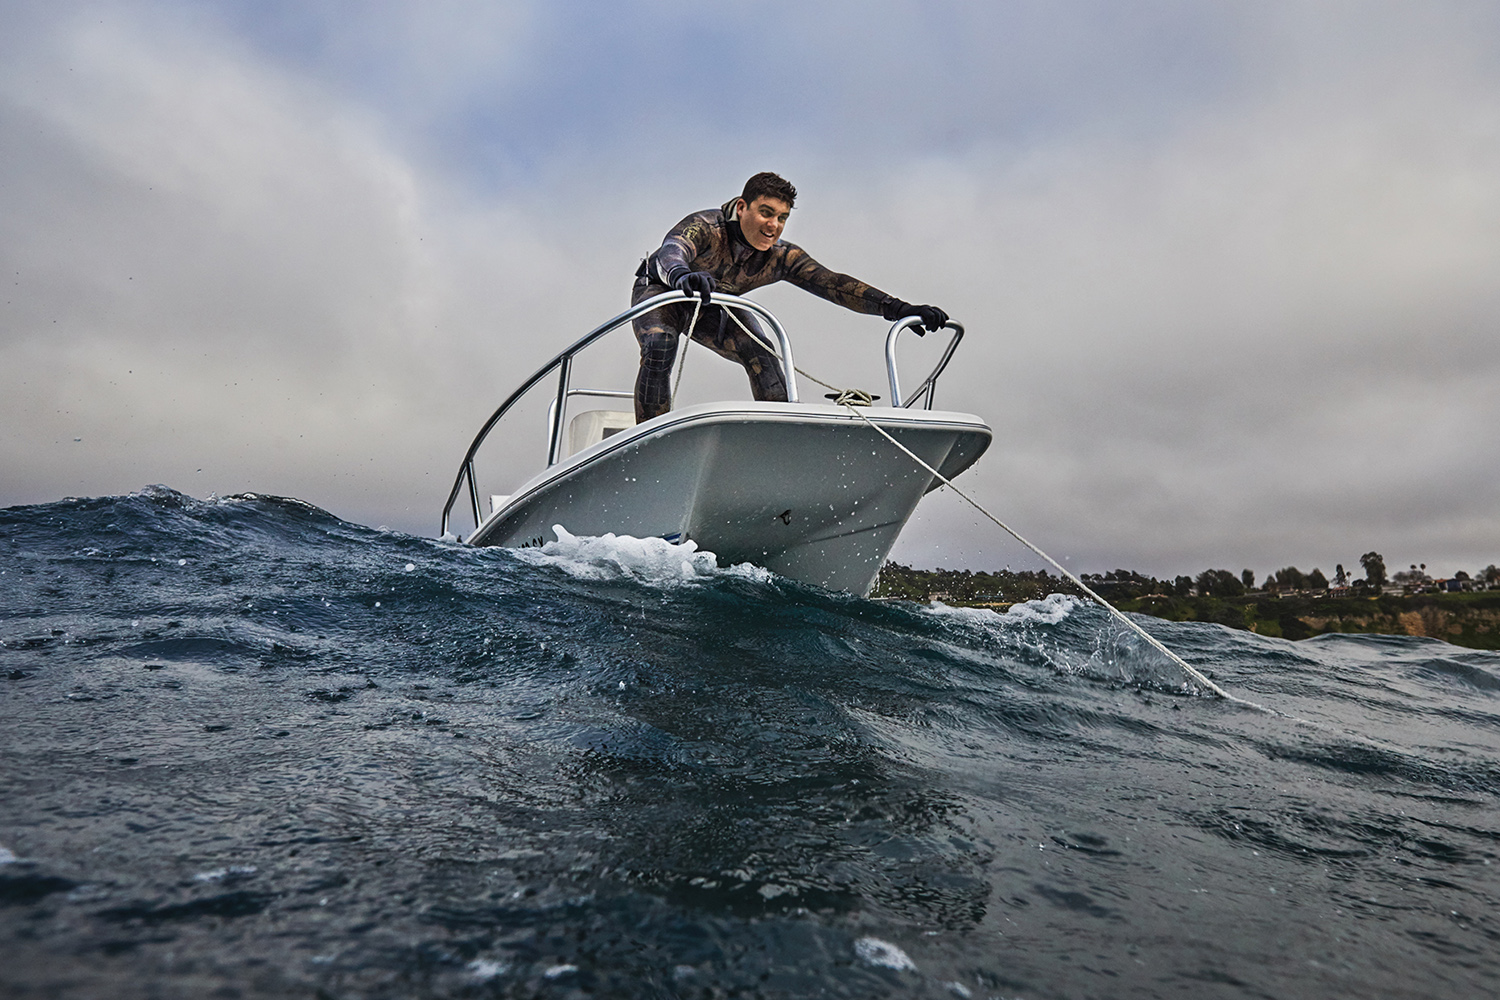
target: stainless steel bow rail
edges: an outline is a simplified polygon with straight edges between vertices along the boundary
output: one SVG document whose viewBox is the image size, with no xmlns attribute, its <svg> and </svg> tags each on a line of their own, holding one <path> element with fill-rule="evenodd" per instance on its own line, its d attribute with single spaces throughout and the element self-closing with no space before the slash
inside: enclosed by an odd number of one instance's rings
<svg viewBox="0 0 1500 1000">
<path fill-rule="evenodd" d="M 509 410 L 552 372 L 558 372 L 557 389 L 548 411 L 548 467 L 561 459 L 562 438 L 568 399 L 579 395 L 616 398 L 633 398 L 633 391 L 573 388 L 571 384 L 573 360 L 586 348 L 637 317 L 661 307 L 694 300 L 694 295 L 673 291 L 647 299 L 593 329 L 542 366 L 522 384 L 486 420 L 466 452 L 442 512 L 440 534 L 447 536 L 451 512 L 466 482 L 476 529 L 483 522 L 474 463 L 476 452 Z M 936 366 L 906 402 L 902 402 L 894 348 L 901 330 L 920 326 L 920 319 L 913 316 L 897 320 L 886 337 L 885 351 L 892 405 L 910 408 L 921 399 L 930 410 L 937 380 L 950 361 L 963 334 L 962 325 L 951 321 L 945 326 L 954 333 Z M 728 294 L 713 294 L 711 303 L 765 319 L 778 344 L 772 350 L 781 365 L 789 402 L 799 402 L 790 340 L 780 322 L 764 307 L 748 299 Z"/>
<path fill-rule="evenodd" d="M 917 400 L 925 399 L 923 409 L 932 410 L 937 379 L 947 367 L 964 334 L 963 325 L 951 320 L 945 322 L 943 329 L 952 329 L 953 334 L 934 368 L 913 393 L 909 399 L 904 401 L 900 390 L 895 348 L 900 332 L 909 328 L 922 335 L 920 318 L 912 316 L 900 319 L 892 327 L 886 338 L 885 352 L 892 407 L 912 408 Z"/>
</svg>

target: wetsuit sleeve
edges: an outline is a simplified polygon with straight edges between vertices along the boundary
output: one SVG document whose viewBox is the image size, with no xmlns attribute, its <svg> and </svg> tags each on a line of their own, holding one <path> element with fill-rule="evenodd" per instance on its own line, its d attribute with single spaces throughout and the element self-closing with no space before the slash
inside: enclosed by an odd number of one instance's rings
<svg viewBox="0 0 1500 1000">
<path fill-rule="evenodd" d="M 835 303 L 857 312 L 877 315 L 881 313 L 883 304 L 891 297 L 884 292 L 851 276 L 830 270 L 817 262 L 799 247 L 791 246 L 786 258 L 786 271 L 784 279 L 801 288 Z"/>
<path fill-rule="evenodd" d="M 650 258 L 649 273 L 654 281 L 671 288 L 679 277 L 693 270 L 693 261 L 711 248 L 715 234 L 713 222 L 702 213 L 695 213 L 682 220 L 666 235 L 661 246 Z"/>
</svg>

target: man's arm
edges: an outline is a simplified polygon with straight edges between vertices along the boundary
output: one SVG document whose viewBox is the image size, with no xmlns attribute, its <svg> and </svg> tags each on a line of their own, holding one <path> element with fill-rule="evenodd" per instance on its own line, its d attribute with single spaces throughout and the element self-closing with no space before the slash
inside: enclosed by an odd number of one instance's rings
<svg viewBox="0 0 1500 1000">
<path fill-rule="evenodd" d="M 654 281 L 671 288 L 685 275 L 692 271 L 692 262 L 711 247 L 717 234 L 715 225 L 708 213 L 699 212 L 689 216 L 678 223 L 665 237 L 661 246 L 649 259 L 648 273 Z"/>
<path fill-rule="evenodd" d="M 884 303 L 893 298 L 880 290 L 849 275 L 833 271 L 820 264 L 798 246 L 788 245 L 785 280 L 803 289 L 856 312 L 875 315 L 882 313 Z"/>
<path fill-rule="evenodd" d="M 789 245 L 786 279 L 799 287 L 852 310 L 862 313 L 880 315 L 887 320 L 893 321 L 909 315 L 919 316 L 926 330 L 936 330 L 949 320 L 946 312 L 934 306 L 909 304 L 849 275 L 831 271 L 814 260 L 799 247 Z M 920 336 L 924 331 L 919 327 L 917 331 Z"/>
</svg>

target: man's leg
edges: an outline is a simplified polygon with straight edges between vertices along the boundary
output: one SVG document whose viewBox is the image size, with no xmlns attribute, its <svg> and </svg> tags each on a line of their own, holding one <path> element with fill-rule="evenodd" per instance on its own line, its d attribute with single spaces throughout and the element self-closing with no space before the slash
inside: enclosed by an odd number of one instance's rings
<svg viewBox="0 0 1500 1000">
<path fill-rule="evenodd" d="M 636 419 L 638 423 L 669 412 L 671 405 L 671 371 L 676 355 L 681 327 L 688 322 L 688 316 L 680 315 L 682 306 L 675 304 L 654 310 L 631 321 L 640 347 L 640 365 L 635 386 L 634 400 Z M 650 285 L 640 278 L 635 287 L 632 299 L 634 303 L 665 291 L 665 287 Z"/>
<path fill-rule="evenodd" d="M 670 377 L 678 346 L 678 331 L 669 329 L 659 329 L 645 333 L 637 332 L 641 353 L 634 397 L 636 421 L 640 423 L 669 411 L 671 406 L 670 389 Z"/>
<path fill-rule="evenodd" d="M 738 316 L 760 339 L 751 338 L 729 315 L 729 310 L 720 308 L 716 323 L 707 317 L 699 323 L 694 338 L 722 356 L 741 364 L 749 377 L 753 398 L 757 400 L 785 402 L 789 398 L 779 358 L 763 344 L 775 344 L 774 340 L 753 315 L 737 312 Z"/>
</svg>

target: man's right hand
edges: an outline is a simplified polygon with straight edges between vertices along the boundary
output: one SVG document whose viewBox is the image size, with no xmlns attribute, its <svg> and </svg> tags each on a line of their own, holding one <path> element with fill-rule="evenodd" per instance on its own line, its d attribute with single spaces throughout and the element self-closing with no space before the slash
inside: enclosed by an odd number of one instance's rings
<svg viewBox="0 0 1500 1000">
<path fill-rule="evenodd" d="M 710 303 L 710 294 L 716 289 L 716 281 L 712 274 L 706 271 L 695 271 L 680 275 L 673 284 L 675 288 L 690 295 L 696 294 L 701 295 L 704 306 Z"/>
</svg>

